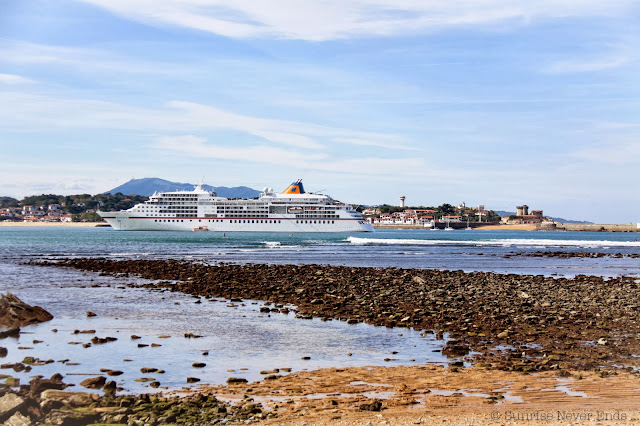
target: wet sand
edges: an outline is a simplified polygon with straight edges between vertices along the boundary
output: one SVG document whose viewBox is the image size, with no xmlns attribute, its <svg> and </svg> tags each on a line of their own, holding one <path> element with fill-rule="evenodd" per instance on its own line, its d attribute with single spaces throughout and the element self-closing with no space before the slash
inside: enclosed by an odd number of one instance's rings
<svg viewBox="0 0 640 426">
<path fill-rule="evenodd" d="M 263 421 L 262 424 L 295 425 L 346 425 L 391 424 L 395 425 L 432 424 L 636 424 L 640 421 L 640 389 L 638 376 L 623 372 L 604 378 L 589 372 L 573 372 L 567 377 L 551 372 L 526 374 L 477 368 L 455 369 L 429 365 L 406 367 L 384 367 L 336 368 L 296 373 L 255 383 L 223 386 L 203 389 L 214 392 L 219 400 L 236 403 L 252 399 L 266 410 L 277 413 L 277 418 Z"/>
</svg>

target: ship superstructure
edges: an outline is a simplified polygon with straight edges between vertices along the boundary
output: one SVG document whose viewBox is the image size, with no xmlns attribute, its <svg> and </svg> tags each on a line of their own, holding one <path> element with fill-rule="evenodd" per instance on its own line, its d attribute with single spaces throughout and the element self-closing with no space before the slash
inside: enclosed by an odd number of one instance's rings
<svg viewBox="0 0 640 426">
<path fill-rule="evenodd" d="M 266 187 L 257 199 L 231 199 L 217 196 L 214 192 L 207 191 L 199 184 L 191 191 L 184 191 L 155 193 L 146 201 L 127 210 L 116 212 L 98 212 L 115 230 L 209 231 L 226 232 L 242 231 L 257 232 L 372 232 L 373 228 L 358 212 L 349 205 L 335 200 L 326 195 L 305 192 L 301 180 L 297 180 L 281 193 L 277 193 Z"/>
</svg>

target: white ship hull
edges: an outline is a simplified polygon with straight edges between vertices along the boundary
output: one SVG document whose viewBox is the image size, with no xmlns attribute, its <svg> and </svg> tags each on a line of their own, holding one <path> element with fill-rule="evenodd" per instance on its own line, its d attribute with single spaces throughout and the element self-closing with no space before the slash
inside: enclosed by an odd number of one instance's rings
<svg viewBox="0 0 640 426">
<path fill-rule="evenodd" d="M 221 232 L 268 232 L 291 233 L 302 232 L 315 233 L 348 232 L 373 232 L 374 230 L 371 224 L 363 220 L 351 219 L 340 219 L 329 221 L 303 221 L 292 218 L 252 219 L 237 220 L 227 219 L 192 218 L 158 218 L 128 215 L 122 212 L 101 212 L 105 220 L 116 230 L 135 231 L 198 231 Z"/>
<path fill-rule="evenodd" d="M 290 186 L 285 192 L 276 194 L 270 189 L 265 188 L 259 199 L 245 200 L 230 200 L 206 191 L 199 186 L 193 191 L 186 191 L 155 194 L 147 201 L 139 204 L 128 210 L 116 212 L 98 212 L 114 229 L 125 231 L 196 231 L 219 232 L 335 233 L 346 232 L 374 232 L 373 226 L 349 205 L 336 201 L 325 195 L 305 193 L 300 180 Z"/>
</svg>

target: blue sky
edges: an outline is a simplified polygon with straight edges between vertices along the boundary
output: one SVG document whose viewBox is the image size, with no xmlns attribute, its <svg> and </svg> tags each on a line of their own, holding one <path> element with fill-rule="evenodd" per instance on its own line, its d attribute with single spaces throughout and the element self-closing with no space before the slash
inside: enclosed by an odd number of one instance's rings
<svg viewBox="0 0 640 426">
<path fill-rule="evenodd" d="M 522 202 L 549 215 L 605 223 L 640 222 L 640 3 L 633 1 L 570 0 L 519 2 L 500 0 L 439 1 L 387 0 L 163 0 L 0 0 L 0 195 L 19 197 L 42 193 L 96 193 L 106 191 L 132 178 L 155 177 L 182 182 L 204 181 L 215 186 L 284 187 L 302 177 L 307 190 L 323 191 L 342 201 L 369 204 L 397 204 L 399 195 L 406 195 L 408 205 L 481 204 L 495 210 L 512 210 Z"/>
</svg>

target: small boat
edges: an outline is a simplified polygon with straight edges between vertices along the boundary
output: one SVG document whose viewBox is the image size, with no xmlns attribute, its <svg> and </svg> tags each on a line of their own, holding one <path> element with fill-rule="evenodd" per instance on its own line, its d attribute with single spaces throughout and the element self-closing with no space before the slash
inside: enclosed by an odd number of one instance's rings
<svg viewBox="0 0 640 426">
<path fill-rule="evenodd" d="M 207 231 L 209 230 L 207 226 L 196 226 L 198 227 L 194 227 L 191 229 L 195 232 L 200 231 Z"/>
<path fill-rule="evenodd" d="M 292 207 L 288 208 L 288 213 L 293 214 L 298 213 L 302 213 L 303 209 L 302 207 L 296 206 L 297 207 Z"/>
<path fill-rule="evenodd" d="M 446 226 L 444 229 L 446 231 L 451 231 L 455 229 L 451 227 L 450 227 L 449 223 L 449 219 L 447 219 Z"/>
</svg>

